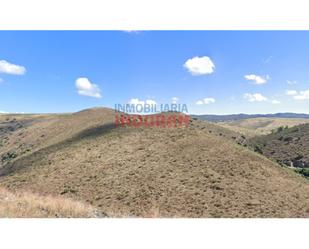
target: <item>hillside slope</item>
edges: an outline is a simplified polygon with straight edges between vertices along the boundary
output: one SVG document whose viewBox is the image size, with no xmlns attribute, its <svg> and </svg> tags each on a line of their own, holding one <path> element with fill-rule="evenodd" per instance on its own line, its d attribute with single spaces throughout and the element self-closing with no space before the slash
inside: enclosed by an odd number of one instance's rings
<svg viewBox="0 0 309 249">
<path fill-rule="evenodd" d="M 27 190 L 44 195 L 60 196 L 86 202 L 94 206 L 109 217 L 309 217 L 309 184 L 306 179 L 235 143 L 241 136 L 236 133 L 216 125 L 200 121 L 192 121 L 189 128 L 116 128 L 113 124 L 114 119 L 112 111 L 107 109 L 96 109 L 63 116 L 46 117 L 45 121 L 36 122 L 23 130 L 25 137 L 21 136 L 20 141 L 16 142 L 17 131 L 13 131 L 6 143 L 10 146 L 10 150 L 18 149 L 18 145 L 21 141 L 28 147 L 28 142 L 35 145 L 31 151 L 3 161 L 0 170 L 0 185 L 14 191 Z M 9 150 L 5 147 L 0 152 L 4 155 Z"/>
<path fill-rule="evenodd" d="M 218 122 L 217 124 L 226 128 L 229 129 L 236 131 L 243 134 L 248 137 L 251 137 L 261 135 L 265 135 L 270 133 L 278 128 L 282 126 L 286 126 L 291 127 L 302 124 L 309 123 L 309 119 L 291 118 L 248 118 L 250 119 L 245 119 L 233 121 L 223 122 Z"/>
<path fill-rule="evenodd" d="M 85 204 L 67 199 L 57 197 L 47 196 L 42 196 L 34 194 L 27 192 L 22 192 L 16 193 L 10 192 L 0 187 L 0 218 L 61 218 L 65 217 L 78 218 L 84 217 L 91 218 L 100 217 L 101 215 L 97 212 L 95 208 Z"/>
<path fill-rule="evenodd" d="M 268 135 L 255 137 L 250 140 L 251 144 L 261 153 L 267 157 L 272 159 L 284 165 L 296 167 L 309 168 L 309 124 L 304 124 L 302 125 L 296 126 L 288 129 L 284 128 L 279 129 L 278 131 Z"/>
<path fill-rule="evenodd" d="M 114 113 L 111 109 L 103 108 L 98 109 L 91 109 L 71 114 L 63 114 L 59 115 L 55 114 L 47 115 L 0 115 L 0 166 L 15 160 L 19 157 L 31 154 L 40 149 L 46 147 L 53 145 L 72 137 L 77 134 L 92 127 L 99 127 L 103 124 L 115 121 L 114 120 Z"/>
</svg>

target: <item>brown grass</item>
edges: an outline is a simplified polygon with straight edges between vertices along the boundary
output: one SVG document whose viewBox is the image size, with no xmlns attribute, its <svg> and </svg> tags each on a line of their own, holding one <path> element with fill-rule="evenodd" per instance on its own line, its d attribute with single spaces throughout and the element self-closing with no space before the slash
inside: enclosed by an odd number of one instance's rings
<svg viewBox="0 0 309 249">
<path fill-rule="evenodd" d="M 275 132 L 271 134 L 261 136 L 257 136 L 249 139 L 249 144 L 254 148 L 258 148 L 258 151 L 268 158 L 280 163 L 280 164 L 289 166 L 300 167 L 301 163 L 305 163 L 303 166 L 308 168 L 309 162 L 309 124 L 303 124 L 301 125 Z"/>
<path fill-rule="evenodd" d="M 165 129 L 151 128 L 124 128 L 112 129 L 108 124 L 113 121 L 113 112 L 105 110 L 91 110 L 63 117 L 50 117 L 50 122 L 45 120 L 23 129 L 24 135 L 18 136 L 18 132 L 10 133 L 7 145 L 10 149 L 18 150 L 20 144 L 33 145 L 33 150 L 0 165 L 0 185 L 11 191 L 22 191 L 26 190 L 43 195 L 59 196 L 85 202 L 97 208 L 110 217 L 309 217 L 309 183 L 306 179 L 235 143 L 239 134 L 208 122 L 193 121 L 189 128 Z M 1 153 L 7 150 L 6 144 Z"/>
<path fill-rule="evenodd" d="M 268 134 L 280 127 L 282 126 L 286 126 L 291 127 L 301 124 L 309 123 L 309 119 L 289 118 L 291 119 L 285 118 L 251 118 L 247 119 L 234 121 L 222 122 L 216 123 L 223 127 L 227 128 L 245 135 L 248 137 L 251 137 L 259 135 L 263 135 Z"/>
<path fill-rule="evenodd" d="M 48 218 L 75 217 L 96 217 L 96 213 L 94 208 L 88 205 L 78 202 L 67 199 L 57 197 L 45 196 L 41 196 L 33 194 L 29 192 L 25 192 L 13 193 L 6 190 L 0 187 L 0 218 Z"/>
</svg>

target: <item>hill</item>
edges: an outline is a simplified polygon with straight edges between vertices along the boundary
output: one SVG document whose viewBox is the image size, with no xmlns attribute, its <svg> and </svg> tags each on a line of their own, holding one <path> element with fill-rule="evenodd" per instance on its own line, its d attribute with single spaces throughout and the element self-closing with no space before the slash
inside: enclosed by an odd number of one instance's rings
<svg viewBox="0 0 309 249">
<path fill-rule="evenodd" d="M 255 147 L 255 149 L 265 156 L 279 163 L 290 167 L 303 168 L 309 168 L 309 124 L 304 124 L 289 128 L 279 127 L 277 131 L 272 133 L 268 135 L 255 137 L 250 140 L 251 145 Z"/>
<path fill-rule="evenodd" d="M 114 111 L 104 108 L 86 110 L 78 113 L 62 115 L 32 116 L 4 116 L 0 122 L 4 128 L 0 136 L 5 140 L 0 150 L 1 159 L 0 172 L 0 186 L 14 192 L 27 191 L 44 196 L 55 196 L 87 203 L 109 217 L 309 217 L 309 182 L 299 175 L 236 143 L 242 140 L 242 135 L 215 124 L 192 119 L 188 128 L 152 128 L 114 127 Z"/>
<path fill-rule="evenodd" d="M 219 122 L 234 121 L 246 119 L 255 118 L 285 118 L 289 119 L 294 118 L 303 119 L 307 119 L 309 118 L 309 114 L 299 113 L 277 113 L 273 114 L 241 114 L 221 115 L 191 115 L 192 117 L 197 119 L 204 120 L 212 122 Z"/>
<path fill-rule="evenodd" d="M 309 119 L 291 118 L 248 118 L 250 119 L 245 119 L 233 121 L 219 122 L 217 124 L 226 128 L 240 133 L 246 135 L 244 136 L 251 137 L 260 135 L 264 135 L 268 134 L 282 126 L 287 127 L 285 126 L 292 127 L 301 124 L 309 123 Z"/>
</svg>

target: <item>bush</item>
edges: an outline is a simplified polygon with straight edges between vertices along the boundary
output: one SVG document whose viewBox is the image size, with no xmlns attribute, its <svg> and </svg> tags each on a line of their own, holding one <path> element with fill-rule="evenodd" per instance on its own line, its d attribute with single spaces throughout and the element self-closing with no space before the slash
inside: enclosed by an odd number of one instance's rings
<svg viewBox="0 0 309 249">
<path fill-rule="evenodd" d="M 309 168 L 303 168 L 301 169 L 297 169 L 296 172 L 306 177 L 309 177 Z"/>
<path fill-rule="evenodd" d="M 292 141 L 293 139 L 293 137 L 285 137 L 283 140 L 283 141 L 288 142 Z"/>
<path fill-rule="evenodd" d="M 303 157 L 303 154 L 298 153 L 296 157 L 295 156 L 294 160 L 299 160 L 303 159 L 304 155 Z"/>
<path fill-rule="evenodd" d="M 254 151 L 260 154 L 263 154 L 263 152 L 259 145 L 255 145 L 254 147 Z"/>
</svg>

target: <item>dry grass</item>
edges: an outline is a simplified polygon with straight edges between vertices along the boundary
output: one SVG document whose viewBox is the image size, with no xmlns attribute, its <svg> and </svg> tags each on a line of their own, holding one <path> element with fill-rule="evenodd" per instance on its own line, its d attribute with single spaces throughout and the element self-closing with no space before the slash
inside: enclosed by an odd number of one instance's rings
<svg viewBox="0 0 309 249">
<path fill-rule="evenodd" d="M 308 167 L 309 163 L 309 124 L 305 124 L 297 126 L 291 128 L 285 129 L 266 135 L 254 137 L 249 140 L 249 145 L 250 145 L 265 156 L 281 164 L 289 166 L 300 167 Z"/>
<path fill-rule="evenodd" d="M 265 158 L 235 143 L 239 134 L 208 122 L 193 121 L 188 129 L 126 128 L 111 129 L 108 124 L 114 120 L 113 113 L 106 110 L 92 110 L 57 118 L 51 117 L 52 121 L 44 121 L 24 129 L 25 136 L 18 137 L 18 131 L 9 135 L 8 146 L 17 150 L 20 144 L 34 144 L 34 150 L 16 158 L 0 167 L 0 185 L 12 191 L 22 191 L 26 190 L 44 195 L 59 196 L 85 202 L 97 208 L 110 217 L 309 217 L 309 182 L 298 175 L 285 169 Z M 36 138 L 40 138 L 37 143 Z"/>
<path fill-rule="evenodd" d="M 0 187 L 0 218 L 48 218 L 75 217 L 95 217 L 96 213 L 94 208 L 88 205 L 78 202 L 67 199 L 57 197 L 45 196 L 44 197 L 27 192 L 13 193 L 6 190 Z"/>
<path fill-rule="evenodd" d="M 291 127 L 301 124 L 309 123 L 309 119 L 305 119 L 291 118 L 292 119 L 284 118 L 251 118 L 247 119 L 234 121 L 222 122 L 216 123 L 223 127 L 227 128 L 245 135 L 248 137 L 251 137 L 259 135 L 265 135 L 271 133 L 273 129 L 274 130 L 282 126 L 286 126 Z"/>
</svg>

